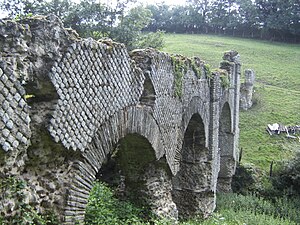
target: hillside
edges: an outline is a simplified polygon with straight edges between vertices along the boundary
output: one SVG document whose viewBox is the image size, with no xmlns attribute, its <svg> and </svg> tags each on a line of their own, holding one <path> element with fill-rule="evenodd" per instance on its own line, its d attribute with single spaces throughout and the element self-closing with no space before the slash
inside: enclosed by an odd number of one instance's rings
<svg viewBox="0 0 300 225">
<path fill-rule="evenodd" d="M 265 130 L 268 123 L 281 123 L 287 125 L 293 125 L 300 124 L 300 45 L 270 42 L 228 37 L 215 36 L 209 35 L 194 35 L 166 34 L 166 47 L 162 50 L 170 53 L 181 54 L 189 56 L 200 56 L 201 59 L 212 65 L 213 68 L 217 68 L 224 51 L 233 49 L 238 51 L 241 55 L 242 67 L 242 71 L 249 68 L 254 69 L 256 74 L 255 93 L 255 104 L 253 108 L 247 111 L 242 111 L 240 115 L 240 148 L 243 148 L 243 152 L 242 163 L 252 163 L 267 172 L 272 161 L 276 162 L 291 156 L 294 150 L 300 148 L 300 142 L 288 139 L 283 136 L 270 136 Z M 243 74 L 241 78 L 243 81 Z"/>
</svg>

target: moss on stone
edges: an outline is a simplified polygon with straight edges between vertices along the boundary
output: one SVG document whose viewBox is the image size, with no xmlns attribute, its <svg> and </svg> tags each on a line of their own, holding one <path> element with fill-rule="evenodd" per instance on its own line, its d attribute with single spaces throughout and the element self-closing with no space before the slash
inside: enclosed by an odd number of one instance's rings
<svg viewBox="0 0 300 225">
<path fill-rule="evenodd" d="M 215 74 L 219 74 L 221 86 L 225 89 L 229 88 L 230 86 L 231 85 L 228 71 L 224 69 L 214 69 L 213 72 Z"/>
<path fill-rule="evenodd" d="M 230 81 L 228 75 L 220 75 L 221 85 L 223 88 L 228 89 L 230 86 Z"/>
<path fill-rule="evenodd" d="M 223 69 L 226 70 L 229 74 L 233 65 L 233 63 L 229 61 L 225 60 L 221 62 L 220 65 L 220 69 Z"/>
<path fill-rule="evenodd" d="M 176 97 L 181 98 L 182 96 L 183 77 L 186 72 L 187 72 L 188 68 L 186 64 L 186 58 L 177 55 L 175 56 L 171 56 L 171 62 L 173 66 L 174 76 L 174 86 L 175 88 L 174 93 Z"/>
<path fill-rule="evenodd" d="M 205 76 L 210 79 L 212 78 L 212 74 L 211 67 L 209 64 L 204 64 L 204 68 Z"/>
<path fill-rule="evenodd" d="M 197 66 L 195 62 L 192 62 L 191 65 L 191 67 L 197 77 L 200 79 L 202 75 L 202 71 L 201 67 Z"/>
<path fill-rule="evenodd" d="M 38 131 L 39 136 L 31 139 L 31 144 L 27 151 L 28 156 L 28 160 L 25 167 L 38 167 L 41 165 L 46 165 L 54 167 L 59 166 L 64 163 L 67 159 L 76 158 L 80 158 L 80 153 L 71 150 L 67 150 L 61 143 L 56 143 L 52 138 L 46 128 L 43 128 Z"/>
</svg>

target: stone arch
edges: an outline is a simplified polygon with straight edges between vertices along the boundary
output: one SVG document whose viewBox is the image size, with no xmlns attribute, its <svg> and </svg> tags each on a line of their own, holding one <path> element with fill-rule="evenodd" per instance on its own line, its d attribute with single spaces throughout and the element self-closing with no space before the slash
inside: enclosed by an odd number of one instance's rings
<svg viewBox="0 0 300 225">
<path fill-rule="evenodd" d="M 184 218 L 199 214 L 205 216 L 211 212 L 210 206 L 214 204 L 214 195 L 210 188 L 211 172 L 211 166 L 208 148 L 206 146 L 206 140 L 205 127 L 201 116 L 197 113 L 192 115 L 184 134 L 180 164 L 180 168 L 173 180 L 173 197 L 178 209 L 179 216 Z"/>
<path fill-rule="evenodd" d="M 231 183 L 232 177 L 234 173 L 235 168 L 234 151 L 234 135 L 232 131 L 232 120 L 231 115 L 232 115 L 230 106 L 228 102 L 225 102 L 220 112 L 219 125 L 219 140 L 220 162 L 220 170 L 218 175 L 217 190 L 221 192 L 226 192 L 231 191 Z"/>
<path fill-rule="evenodd" d="M 178 135 L 182 137 L 177 139 L 177 149 L 175 153 L 174 162 L 171 166 L 173 170 L 172 169 L 174 176 L 179 171 L 181 156 L 182 158 L 182 145 L 184 137 L 184 133 L 186 130 L 193 115 L 195 114 L 199 114 L 202 119 L 203 117 L 203 122 L 205 133 L 205 146 L 208 147 L 208 130 L 209 110 L 209 103 L 197 96 L 194 96 L 190 101 L 186 109 L 183 113 L 181 125 L 182 130 L 180 135 Z"/>
<path fill-rule="evenodd" d="M 74 171 L 67 198 L 67 205 L 65 209 L 65 220 L 66 224 L 73 224 L 77 221 L 84 221 L 85 209 L 90 191 L 96 178 L 97 174 L 109 155 L 112 154 L 114 149 L 121 139 L 126 138 L 127 135 L 137 135 L 141 138 L 147 141 L 153 150 L 153 157 L 157 162 L 159 159 L 159 164 L 164 164 L 169 171 L 169 165 L 162 159 L 165 152 L 160 137 L 161 137 L 159 128 L 155 120 L 146 108 L 138 107 L 130 107 L 122 110 L 112 116 L 110 120 L 100 126 L 96 132 L 96 134 L 91 142 L 82 154 L 84 159 L 82 160 L 74 162 L 73 167 Z M 176 205 L 170 201 L 170 209 L 174 211 L 169 213 L 176 216 Z M 170 193 L 166 195 L 171 196 L 171 192 L 167 187 L 167 183 L 171 183 L 168 176 L 164 177 L 166 188 Z M 163 172 L 159 170 L 156 174 L 158 177 L 163 176 Z M 159 208 L 153 209 L 158 214 L 161 209 Z"/>
<path fill-rule="evenodd" d="M 169 217 L 177 220 L 178 216 L 176 205 L 172 200 L 171 192 L 172 188 L 171 178 L 172 174 L 167 164 L 165 156 L 158 160 L 156 159 L 153 148 L 146 138 L 136 133 L 132 134 L 128 134 L 118 142 L 117 147 L 109 158 L 108 162 L 104 165 L 102 167 L 96 176 L 100 180 L 104 181 L 116 189 L 116 194 L 122 199 L 126 199 L 132 202 L 139 207 L 143 207 L 146 211 L 150 210 L 157 215 L 165 217 Z M 145 216 L 149 216 L 147 211 Z"/>
</svg>

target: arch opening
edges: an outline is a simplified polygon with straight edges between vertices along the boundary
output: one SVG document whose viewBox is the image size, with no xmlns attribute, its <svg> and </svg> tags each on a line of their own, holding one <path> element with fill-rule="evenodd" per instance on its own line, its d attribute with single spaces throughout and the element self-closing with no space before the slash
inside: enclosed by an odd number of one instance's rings
<svg viewBox="0 0 300 225">
<path fill-rule="evenodd" d="M 173 199 L 177 206 L 180 218 L 187 218 L 198 214 L 205 217 L 211 212 L 210 206 L 214 204 L 214 194 L 210 191 L 211 169 L 211 163 L 208 156 L 208 148 L 205 147 L 205 128 L 202 119 L 199 114 L 194 114 L 191 118 L 185 132 L 180 163 L 180 168 L 173 180 Z"/>
<path fill-rule="evenodd" d="M 146 73 L 145 75 L 145 79 L 143 87 L 143 92 L 140 98 L 140 103 L 147 106 L 153 107 L 155 103 L 156 97 L 156 95 L 154 87 L 152 82 L 149 76 L 150 75 Z"/>
<path fill-rule="evenodd" d="M 219 124 L 219 140 L 220 162 L 220 170 L 218 175 L 217 190 L 219 192 L 230 192 L 231 190 L 231 185 L 232 177 L 234 173 L 235 169 L 234 150 L 234 136 L 231 129 L 232 125 L 231 117 L 231 113 L 229 104 L 226 102 L 223 107 L 220 115 Z"/>
<path fill-rule="evenodd" d="M 96 175 L 96 179 L 107 184 L 114 191 L 114 197 L 122 201 L 126 201 L 138 209 L 143 209 L 139 212 L 141 218 L 145 220 L 149 219 L 149 215 L 155 215 L 163 217 L 167 217 L 176 220 L 178 216 L 176 206 L 172 200 L 171 190 L 172 188 L 171 177 L 172 175 L 165 158 L 156 159 L 155 152 L 148 140 L 143 136 L 136 134 L 128 134 L 118 142 L 114 149 L 103 164 L 100 170 Z"/>
</svg>

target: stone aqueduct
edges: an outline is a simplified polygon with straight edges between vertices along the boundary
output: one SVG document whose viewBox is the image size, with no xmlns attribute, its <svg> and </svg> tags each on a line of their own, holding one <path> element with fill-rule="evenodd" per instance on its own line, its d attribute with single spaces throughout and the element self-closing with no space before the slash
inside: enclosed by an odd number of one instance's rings
<svg viewBox="0 0 300 225">
<path fill-rule="evenodd" d="M 0 124 L 0 179 L 13 176 L 26 181 L 27 185 L 25 189 L 26 201 L 41 212 L 50 209 L 58 214 L 65 224 L 73 224 L 77 221 L 83 221 L 88 197 L 94 181 L 103 175 L 105 166 L 117 150 L 123 154 L 123 161 L 119 163 L 119 171 L 110 175 L 114 177 L 123 176 L 125 181 L 144 182 L 142 196 L 146 198 L 151 209 L 157 214 L 175 218 L 197 214 L 208 215 L 214 210 L 217 190 L 230 191 L 231 179 L 235 170 L 239 132 L 238 126 L 239 106 L 239 84 L 240 68 L 239 55 L 233 51 L 225 52 L 221 68 L 211 74 L 199 58 L 189 59 L 179 55 L 174 56 L 151 49 L 138 50 L 128 53 L 124 45 L 105 40 L 80 39 L 74 31 L 63 28 L 62 23 L 54 16 L 31 18 L 16 22 L 5 20 L 0 21 L 0 115 L 1 119 Z M 14 202 L 10 199 L 1 198 L 0 210 L 6 215 L 13 214 Z M 221 85 L 225 69 L 228 73 L 230 86 Z M 132 146 L 131 150 L 125 146 Z"/>
</svg>

